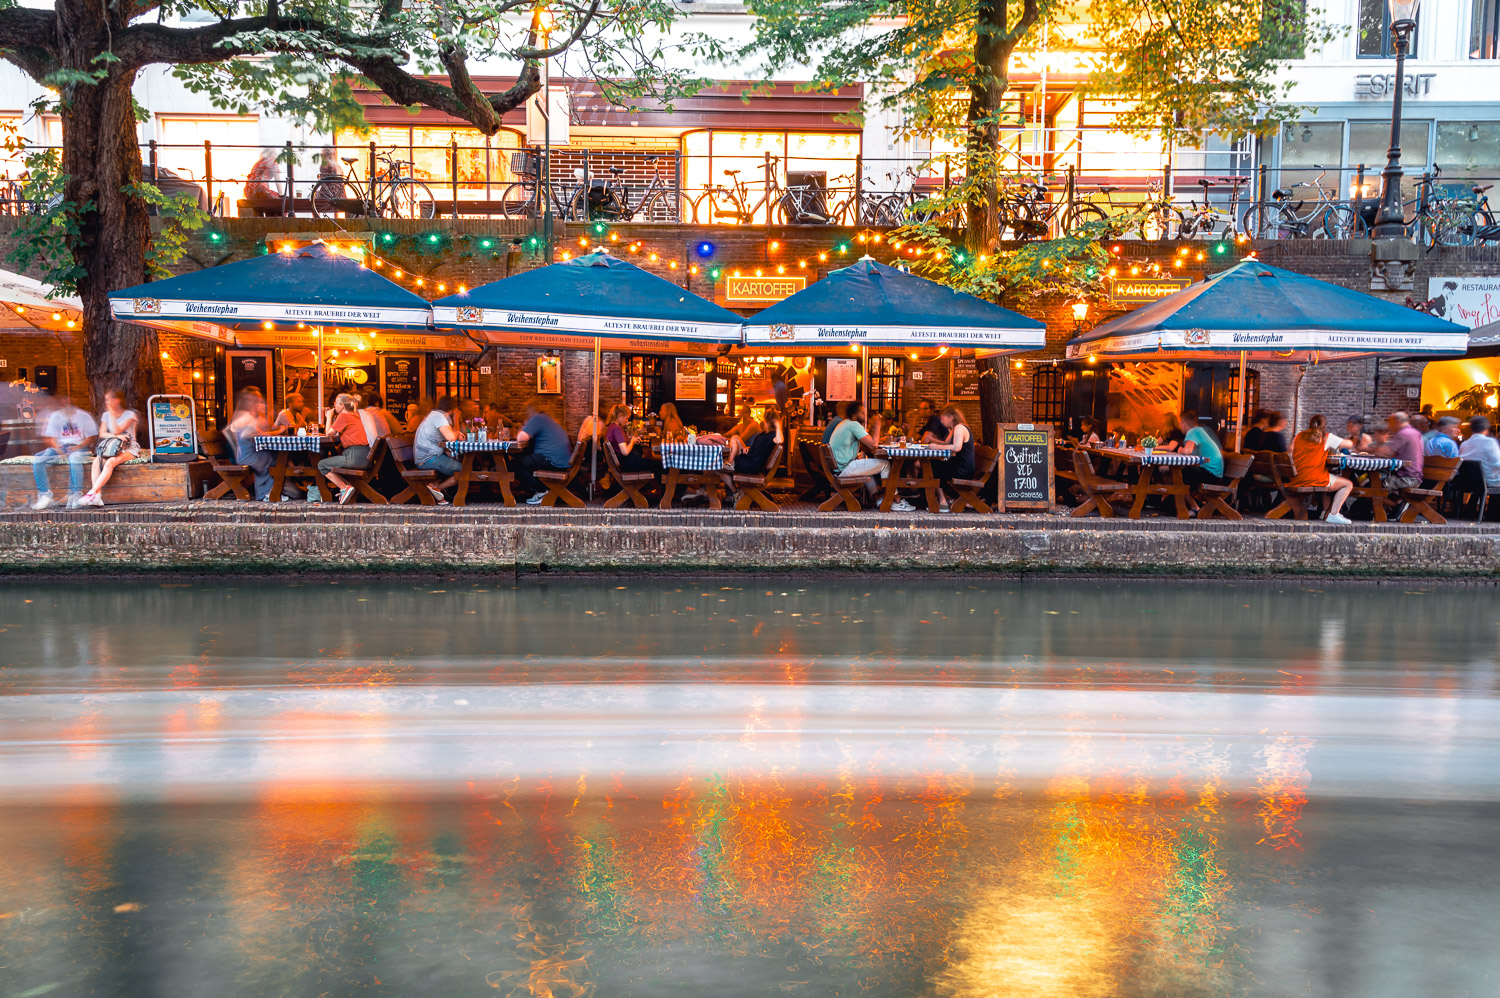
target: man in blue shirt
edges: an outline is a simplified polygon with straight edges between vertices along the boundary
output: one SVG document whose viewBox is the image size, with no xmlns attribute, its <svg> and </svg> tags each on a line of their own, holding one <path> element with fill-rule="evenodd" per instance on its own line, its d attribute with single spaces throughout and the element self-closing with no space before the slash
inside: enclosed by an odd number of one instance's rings
<svg viewBox="0 0 1500 998">
<path fill-rule="evenodd" d="M 1181 425 L 1185 431 L 1184 440 L 1180 450 L 1184 453 L 1201 455 L 1205 461 L 1198 467 L 1184 468 L 1184 480 L 1195 487 L 1205 483 L 1222 479 L 1224 468 L 1222 450 L 1213 432 L 1201 423 L 1196 412 L 1188 411 L 1183 414 Z"/>
<path fill-rule="evenodd" d="M 519 446 L 529 445 L 516 466 L 518 484 L 524 489 L 532 490 L 533 494 L 526 500 L 529 505 L 539 505 L 547 494 L 534 474 L 540 470 L 566 470 L 570 464 L 572 450 L 568 434 L 553 418 L 542 412 L 540 400 L 532 400 L 525 408 L 525 423 L 515 439 Z"/>
<path fill-rule="evenodd" d="M 1424 443 L 1423 450 L 1424 456 L 1437 456 L 1449 458 L 1459 458 L 1459 452 L 1460 420 L 1455 417 L 1445 416 L 1438 419 L 1436 427 L 1428 434 L 1424 435 Z"/>
</svg>

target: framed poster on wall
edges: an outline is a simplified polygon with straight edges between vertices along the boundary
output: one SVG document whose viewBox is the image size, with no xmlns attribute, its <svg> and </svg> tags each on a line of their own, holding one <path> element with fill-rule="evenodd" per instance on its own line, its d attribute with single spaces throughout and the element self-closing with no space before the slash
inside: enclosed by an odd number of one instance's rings
<svg viewBox="0 0 1500 998">
<path fill-rule="evenodd" d="M 562 360 L 560 356 L 543 355 L 537 358 L 536 371 L 536 389 L 538 394 L 562 394 Z"/>
<path fill-rule="evenodd" d="M 705 401 L 707 397 L 707 369 L 710 361 L 702 358 L 675 358 L 676 376 L 675 397 L 676 401 Z"/>
<path fill-rule="evenodd" d="M 242 391 L 253 388 L 259 391 L 270 407 L 273 403 L 272 354 L 270 350 L 243 350 L 227 349 L 225 353 L 226 374 L 230 412 L 235 408 L 236 401 Z"/>
<path fill-rule="evenodd" d="M 956 357 L 952 360 L 951 371 L 950 398 L 978 398 L 980 394 L 980 371 L 977 359 L 972 357 Z"/>
<path fill-rule="evenodd" d="M 829 358 L 827 362 L 827 385 L 826 400 L 830 402 L 852 401 L 858 397 L 857 375 L 859 362 L 857 358 Z"/>
</svg>

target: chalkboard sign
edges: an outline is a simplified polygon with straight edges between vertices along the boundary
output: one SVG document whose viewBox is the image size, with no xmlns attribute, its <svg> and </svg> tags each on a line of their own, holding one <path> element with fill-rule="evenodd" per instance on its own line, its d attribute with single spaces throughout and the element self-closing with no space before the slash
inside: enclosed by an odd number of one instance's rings
<svg viewBox="0 0 1500 998">
<path fill-rule="evenodd" d="M 422 357 L 413 355 L 382 355 L 380 362 L 384 405 L 390 411 L 401 414 L 409 403 L 417 403 L 423 392 Z"/>
<path fill-rule="evenodd" d="M 977 398 L 980 394 L 980 373 L 978 360 L 972 357 L 957 357 L 952 361 L 950 398 Z"/>
<path fill-rule="evenodd" d="M 1000 424 L 1000 461 L 999 512 L 1009 509 L 1053 509 L 1054 481 L 1052 431 L 1050 427 L 1027 424 Z"/>
</svg>

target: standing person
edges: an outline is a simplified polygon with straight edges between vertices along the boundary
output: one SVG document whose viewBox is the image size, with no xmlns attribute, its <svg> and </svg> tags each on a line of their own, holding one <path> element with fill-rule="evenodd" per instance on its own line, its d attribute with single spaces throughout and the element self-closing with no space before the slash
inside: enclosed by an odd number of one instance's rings
<svg viewBox="0 0 1500 998">
<path fill-rule="evenodd" d="M 342 448 L 341 453 L 318 461 L 318 468 L 332 484 L 341 489 L 337 501 L 341 504 L 346 504 L 354 498 L 355 488 L 336 473 L 340 469 L 363 470 L 368 468 L 371 443 L 364 423 L 358 415 L 355 399 L 350 394 L 342 393 L 335 398 L 334 407 L 335 417 L 329 428 L 330 434 L 337 436 Z"/>
<path fill-rule="evenodd" d="M 455 484 L 455 476 L 462 466 L 459 460 L 446 453 L 447 443 L 463 438 L 454 426 L 451 415 L 456 407 L 456 401 L 450 396 L 443 396 L 415 429 L 413 441 L 413 458 L 418 468 L 435 471 L 447 477 L 438 484 L 429 488 L 440 505 L 448 504 L 442 491 Z"/>
<path fill-rule="evenodd" d="M 863 405 L 856 400 L 846 404 L 845 417 L 831 435 L 829 446 L 838 475 L 876 475 L 883 479 L 889 477 L 890 463 L 874 456 L 878 448 L 876 440 L 867 432 L 863 423 L 865 413 Z M 916 508 L 904 499 L 899 499 L 891 508 L 896 511 L 912 511 Z M 872 496 L 878 489 L 872 480 L 866 486 Z"/>
<path fill-rule="evenodd" d="M 105 393 L 105 409 L 99 422 L 99 441 L 92 468 L 90 489 L 76 502 L 79 507 L 92 506 L 103 507 L 102 491 L 117 466 L 139 457 L 140 447 L 136 437 L 138 415 L 124 406 L 124 393 L 118 390 L 110 390 Z"/>
<path fill-rule="evenodd" d="M 539 505 L 547 495 L 534 473 L 540 470 L 567 470 L 571 460 L 571 445 L 566 431 L 550 416 L 543 412 L 541 400 L 531 400 L 525 407 L 525 422 L 516 438 L 518 444 L 529 447 L 517 463 L 517 480 L 522 487 L 534 491 L 526 501 L 528 505 Z"/>
<path fill-rule="evenodd" d="M 306 406 L 304 396 L 296 392 L 286 395 L 286 407 L 278 413 L 271 432 L 276 433 L 282 433 L 289 432 L 294 434 L 300 429 L 308 427 L 308 423 L 311 412 Z"/>
<path fill-rule="evenodd" d="M 1222 450 L 1216 437 L 1210 428 L 1201 424 L 1195 411 L 1186 411 L 1183 415 L 1181 425 L 1186 428 L 1180 452 L 1188 454 L 1201 454 L 1205 460 L 1201 466 L 1183 468 L 1185 481 L 1194 488 L 1204 484 L 1222 481 L 1224 467 Z"/>
<path fill-rule="evenodd" d="M 950 451 L 954 456 L 940 463 L 938 469 L 938 477 L 943 486 L 940 492 L 940 512 L 949 512 L 950 500 L 946 487 L 954 479 L 972 479 L 975 472 L 975 458 L 973 437 L 961 411 L 956 406 L 948 406 L 942 410 L 939 416 L 948 435 L 943 442 L 935 442 L 929 445 Z"/>
<path fill-rule="evenodd" d="M 56 398 L 57 407 L 44 418 L 41 434 L 45 448 L 33 457 L 32 471 L 38 496 L 31 506 L 32 510 L 44 510 L 55 503 L 47 477 L 47 467 L 65 461 L 68 465 L 70 493 L 67 502 L 68 509 L 76 506 L 83 495 L 83 469 L 90 461 L 92 447 L 99 428 L 90 414 L 74 406 L 68 396 L 59 394 Z"/>
<path fill-rule="evenodd" d="M 1448 458 L 1460 458 L 1459 440 L 1461 421 L 1455 417 L 1445 416 L 1439 418 L 1432 432 L 1424 436 L 1423 456 L 1438 456 Z"/>
<path fill-rule="evenodd" d="M 1423 447 L 1421 435 L 1412 424 L 1412 419 L 1405 411 L 1396 411 L 1387 417 L 1388 436 L 1386 441 L 1375 448 L 1377 453 L 1398 459 L 1402 462 L 1400 468 L 1384 475 L 1384 483 L 1389 491 L 1420 487 L 1423 469 Z"/>
<path fill-rule="evenodd" d="M 656 471 L 659 467 L 659 463 L 649 456 L 641 438 L 628 433 L 626 428 L 632 416 L 632 411 L 629 405 L 619 404 L 612 409 L 610 423 L 605 433 L 605 441 L 614 446 L 619 466 L 621 472 Z"/>
<path fill-rule="evenodd" d="M 1355 485 L 1351 479 L 1329 473 L 1327 466 L 1329 451 L 1338 447 L 1343 440 L 1327 432 L 1325 418 L 1321 415 L 1313 415 L 1309 421 L 1307 429 L 1297 434 L 1292 441 L 1292 459 L 1294 475 L 1288 486 L 1331 489 L 1335 493 L 1324 522 L 1336 525 L 1349 525 L 1351 521 L 1340 512 Z"/>
<path fill-rule="evenodd" d="M 275 458 L 271 452 L 257 450 L 253 437 L 269 432 L 270 426 L 266 418 L 266 402 L 258 392 L 244 390 L 237 397 L 235 410 L 222 432 L 233 461 L 250 469 L 254 475 L 254 493 L 257 500 L 267 501 L 273 485 L 271 468 Z M 284 495 L 283 502 L 289 498 Z"/>
</svg>

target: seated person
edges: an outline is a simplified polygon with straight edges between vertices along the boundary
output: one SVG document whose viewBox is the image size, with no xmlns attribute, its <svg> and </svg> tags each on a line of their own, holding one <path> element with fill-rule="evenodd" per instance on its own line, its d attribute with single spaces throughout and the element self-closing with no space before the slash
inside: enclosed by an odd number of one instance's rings
<svg viewBox="0 0 1500 998">
<path fill-rule="evenodd" d="M 1373 445 L 1373 441 L 1370 435 L 1365 432 L 1366 421 L 1363 416 L 1353 415 L 1346 420 L 1346 434 L 1348 446 L 1356 452 L 1363 452 L 1369 450 Z"/>
<path fill-rule="evenodd" d="M 510 439 L 513 432 L 513 421 L 501 411 L 499 406 L 494 402 L 485 404 L 483 415 L 487 430 L 491 439 L 500 440 Z"/>
<path fill-rule="evenodd" d="M 682 438 L 686 429 L 675 404 L 670 402 L 664 404 L 660 407 L 659 414 L 663 439 L 670 441 Z"/>
<path fill-rule="evenodd" d="M 924 429 L 934 420 L 935 414 L 931 401 L 922 398 L 918 403 L 916 408 L 908 412 L 905 424 L 908 436 L 915 440 L 920 440 Z"/>
<path fill-rule="evenodd" d="M 923 422 L 918 433 L 912 435 L 914 439 L 925 445 L 946 443 L 949 439 L 950 429 L 945 423 L 938 411 L 932 411 L 932 404 L 924 400 L 919 406 L 919 412 L 922 405 L 927 406 L 930 414 Z"/>
<path fill-rule="evenodd" d="M 1285 433 L 1286 423 L 1286 418 L 1281 412 L 1272 410 L 1266 413 L 1263 433 L 1261 439 L 1261 446 L 1256 449 L 1278 453 L 1288 453 L 1288 445 Z"/>
<path fill-rule="evenodd" d="M 306 405 L 304 395 L 294 392 L 286 396 L 286 407 L 279 412 L 269 432 L 274 434 L 287 433 L 295 435 L 299 429 L 307 428 L 311 432 L 315 427 L 308 425 L 313 414 Z"/>
<path fill-rule="evenodd" d="M 1104 428 L 1100 425 L 1099 421 L 1092 417 L 1084 417 L 1081 422 L 1080 428 L 1081 432 L 1079 443 L 1080 447 L 1096 447 L 1101 445 L 1102 441 L 1100 431 Z"/>
<path fill-rule="evenodd" d="M 638 472 L 659 470 L 660 464 L 650 453 L 649 447 L 640 436 L 628 434 L 627 427 L 632 416 L 631 406 L 620 404 L 612 408 L 610 423 L 605 433 L 605 441 L 614 447 L 620 472 Z"/>
<path fill-rule="evenodd" d="M 546 491 L 535 477 L 535 472 L 541 470 L 567 470 L 571 461 L 572 448 L 567 434 L 557 422 L 543 411 L 541 401 L 537 398 L 527 403 L 525 410 L 525 422 L 516 437 L 517 443 L 527 448 L 517 463 L 517 482 L 523 488 L 531 490 L 533 494 L 526 500 L 528 505 L 539 505 L 545 497 Z"/>
<path fill-rule="evenodd" d="M 1187 428 L 1179 451 L 1188 454 L 1202 454 L 1205 462 L 1199 466 L 1183 468 L 1184 479 L 1190 487 L 1195 488 L 1204 484 L 1216 484 L 1222 481 L 1224 467 L 1222 450 L 1212 429 L 1199 421 L 1197 413 L 1193 411 L 1185 411 L 1180 424 Z"/>
<path fill-rule="evenodd" d="M 822 443 L 825 445 L 829 444 L 831 437 L 837 426 L 844 418 L 840 415 L 836 413 L 830 415 L 823 429 L 822 436 Z"/>
<path fill-rule="evenodd" d="M 1329 473 L 1327 465 L 1328 453 L 1345 441 L 1327 432 L 1323 415 L 1315 415 L 1310 418 L 1308 428 L 1294 436 L 1291 455 L 1295 476 L 1286 484 L 1296 487 L 1334 489 L 1334 497 L 1324 521 L 1336 525 L 1347 525 L 1351 522 L 1340 512 L 1353 487 L 1352 480 Z"/>
<path fill-rule="evenodd" d="M 1266 431 L 1267 411 L 1262 409 L 1257 409 L 1251 415 L 1249 428 L 1243 434 L 1240 445 L 1240 453 L 1266 450 L 1263 444 Z"/>
<path fill-rule="evenodd" d="M 591 439 L 596 443 L 605 432 L 608 422 L 591 412 L 584 419 L 580 426 L 576 439 L 580 440 Z"/>
<path fill-rule="evenodd" d="M 363 470 L 368 468 L 371 442 L 364 421 L 359 417 L 355 400 L 352 395 L 341 393 L 335 398 L 334 409 L 336 415 L 328 431 L 338 437 L 342 448 L 341 453 L 319 460 L 318 467 L 329 482 L 340 489 L 337 501 L 341 504 L 348 504 L 354 498 L 355 488 L 337 474 L 339 469 Z"/>
<path fill-rule="evenodd" d="M 1438 418 L 1432 432 L 1424 438 L 1424 456 L 1436 456 L 1450 458 L 1458 458 L 1460 454 L 1459 442 L 1461 421 L 1451 415 Z"/>
<path fill-rule="evenodd" d="M 429 489 L 440 504 L 447 504 L 443 490 L 454 485 L 456 473 L 462 469 L 461 461 L 446 452 L 447 443 L 461 439 L 463 435 L 453 425 L 453 414 L 457 408 L 457 401 L 451 396 L 443 396 L 416 428 L 413 439 L 413 460 L 419 469 L 436 471 L 445 478 Z"/>
<path fill-rule="evenodd" d="M 124 393 L 118 390 L 110 390 L 105 393 L 105 409 L 101 414 L 98 426 L 99 451 L 93 461 L 90 487 L 78 501 L 78 507 L 103 507 L 102 493 L 114 470 L 120 465 L 140 456 L 140 447 L 136 437 L 139 420 L 135 412 L 124 407 Z M 118 444 L 109 444 L 110 440 L 118 440 Z"/>
<path fill-rule="evenodd" d="M 767 465 L 776 446 L 785 444 L 781 415 L 774 410 L 768 410 L 759 430 L 752 435 L 749 443 L 740 449 L 735 446 L 740 437 L 731 441 L 729 454 L 721 476 L 727 488 L 733 489 L 732 474 L 756 476 L 768 473 Z"/>
<path fill-rule="evenodd" d="M 1156 449 L 1168 451 L 1176 451 L 1180 449 L 1185 439 L 1185 435 L 1176 415 L 1172 413 L 1167 413 L 1157 439 Z"/>
<path fill-rule="evenodd" d="M 833 433 L 829 445 L 837 475 L 872 475 L 883 479 L 889 477 L 890 465 L 888 461 L 874 457 L 878 447 L 877 441 L 866 429 L 863 422 L 865 413 L 863 405 L 856 400 L 846 404 L 845 416 Z M 897 511 L 911 511 L 916 508 L 902 498 L 891 507 Z M 866 486 L 872 496 L 878 489 L 871 480 Z"/>
<path fill-rule="evenodd" d="M 1459 448 L 1459 456 L 1466 461 L 1477 461 L 1481 466 L 1487 494 L 1500 493 L 1500 445 L 1492 434 L 1490 421 L 1485 416 L 1477 416 L 1470 420 L 1470 435 Z"/>
<path fill-rule="evenodd" d="M 957 407 L 947 406 L 939 415 L 947 435 L 947 440 L 930 442 L 932 446 L 949 451 L 955 456 L 936 464 L 936 473 L 944 488 L 939 492 L 940 512 L 949 511 L 950 501 L 947 490 L 948 484 L 954 479 L 973 479 L 975 472 L 975 457 L 973 437 L 961 411 Z"/>
</svg>

